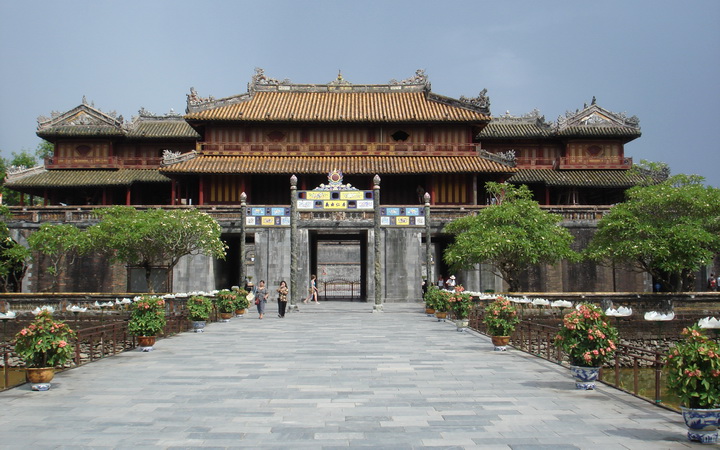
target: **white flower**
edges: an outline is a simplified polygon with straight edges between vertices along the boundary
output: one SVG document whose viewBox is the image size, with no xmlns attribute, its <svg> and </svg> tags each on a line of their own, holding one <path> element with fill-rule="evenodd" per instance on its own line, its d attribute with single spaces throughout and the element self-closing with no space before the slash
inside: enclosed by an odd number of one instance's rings
<svg viewBox="0 0 720 450">
<path fill-rule="evenodd" d="M 78 305 L 72 305 L 67 308 L 67 310 L 70 312 L 76 313 L 83 312 L 87 311 L 87 307 L 81 307 Z"/>
<path fill-rule="evenodd" d="M 700 328 L 709 329 L 720 329 L 720 321 L 714 317 L 707 317 L 698 321 L 698 324 Z"/>
<path fill-rule="evenodd" d="M 674 311 L 667 314 L 660 313 L 656 311 L 650 311 L 645 313 L 644 319 L 650 321 L 668 321 L 674 319 Z"/>
<path fill-rule="evenodd" d="M 557 308 L 568 308 L 572 307 L 572 302 L 565 300 L 556 300 L 551 303 L 551 306 Z"/>
<path fill-rule="evenodd" d="M 605 312 L 606 316 L 621 317 L 626 317 L 632 315 L 632 308 L 628 308 L 623 306 L 618 307 L 617 309 L 613 308 L 608 308 Z"/>
<path fill-rule="evenodd" d="M 15 319 L 16 315 L 16 313 L 12 311 L 9 310 L 5 313 L 0 313 L 0 319 L 8 320 L 9 319 Z"/>
<path fill-rule="evenodd" d="M 550 304 L 549 300 L 540 298 L 537 298 L 532 300 L 532 304 L 535 306 L 549 306 Z"/>
<path fill-rule="evenodd" d="M 46 311 L 52 314 L 54 311 L 54 307 L 48 305 L 44 305 L 41 307 L 36 307 L 36 309 L 32 311 L 32 313 L 33 315 L 37 315 L 43 311 Z"/>
</svg>

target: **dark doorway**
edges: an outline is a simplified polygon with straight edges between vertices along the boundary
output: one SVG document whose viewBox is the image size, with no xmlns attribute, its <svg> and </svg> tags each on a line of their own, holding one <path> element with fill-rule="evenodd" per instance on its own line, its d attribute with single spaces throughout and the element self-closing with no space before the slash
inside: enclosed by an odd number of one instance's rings
<svg viewBox="0 0 720 450">
<path fill-rule="evenodd" d="M 220 237 L 227 245 L 226 256 L 225 260 L 215 259 L 215 287 L 218 289 L 226 289 L 235 286 L 242 286 L 245 284 L 240 282 L 240 266 L 241 262 L 240 249 L 240 234 L 225 234 Z"/>
<path fill-rule="evenodd" d="M 317 284 L 320 300 L 333 301 L 366 301 L 367 295 L 366 277 L 367 263 L 367 243 L 368 239 L 366 231 L 341 233 L 335 232 L 309 231 L 310 259 L 310 272 L 317 275 Z"/>
</svg>

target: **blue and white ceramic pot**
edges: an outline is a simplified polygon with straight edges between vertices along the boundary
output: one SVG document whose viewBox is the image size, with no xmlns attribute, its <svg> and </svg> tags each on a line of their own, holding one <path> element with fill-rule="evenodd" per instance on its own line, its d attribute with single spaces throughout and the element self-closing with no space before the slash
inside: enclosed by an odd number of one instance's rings
<svg viewBox="0 0 720 450">
<path fill-rule="evenodd" d="M 570 366 L 571 373 L 575 381 L 576 389 L 585 390 L 594 390 L 596 386 L 596 381 L 599 375 L 600 367 Z"/>
<path fill-rule="evenodd" d="M 716 444 L 718 441 L 718 426 L 720 419 L 720 408 L 714 409 L 698 409 L 686 408 L 681 406 L 682 414 L 688 429 L 687 436 L 690 441 L 694 441 L 706 444 Z"/>
</svg>

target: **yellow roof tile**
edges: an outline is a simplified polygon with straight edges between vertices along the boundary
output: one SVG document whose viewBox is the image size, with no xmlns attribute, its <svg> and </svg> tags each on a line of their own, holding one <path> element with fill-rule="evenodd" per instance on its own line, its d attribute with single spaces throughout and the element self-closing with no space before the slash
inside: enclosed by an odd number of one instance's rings
<svg viewBox="0 0 720 450">
<path fill-rule="evenodd" d="M 196 173 L 215 174 L 249 173 L 292 174 L 328 173 L 338 168 L 347 174 L 399 174 L 422 173 L 513 173 L 517 169 L 477 156 L 431 156 L 427 157 L 413 156 L 388 156 L 380 157 L 376 156 L 348 157 L 338 156 L 316 157 L 250 156 L 200 156 L 196 158 L 161 168 L 160 172 L 166 174 Z"/>
<path fill-rule="evenodd" d="M 238 101 L 227 103 L 221 106 L 189 113 L 184 117 L 189 120 L 238 121 L 275 121 L 330 122 L 445 122 L 482 123 L 489 121 L 490 117 L 471 107 L 463 107 L 457 101 L 453 104 L 439 96 L 428 95 L 424 92 L 299 92 L 255 92 L 251 95 L 237 97 Z"/>
</svg>

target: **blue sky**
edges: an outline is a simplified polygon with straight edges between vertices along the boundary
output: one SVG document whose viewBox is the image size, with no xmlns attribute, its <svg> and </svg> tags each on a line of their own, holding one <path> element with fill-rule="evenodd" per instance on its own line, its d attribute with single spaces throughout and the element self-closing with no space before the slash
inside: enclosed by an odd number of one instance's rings
<svg viewBox="0 0 720 450">
<path fill-rule="evenodd" d="M 341 72 L 352 83 L 383 83 L 412 76 L 416 69 L 425 69 L 435 93 L 452 97 L 473 97 L 487 87 L 493 115 L 522 115 L 536 108 L 550 121 L 581 107 L 595 96 L 599 105 L 609 110 L 639 116 L 643 136 L 625 147 L 628 157 L 669 163 L 673 173 L 701 174 L 709 184 L 720 187 L 720 145 L 715 138 L 715 114 L 720 103 L 720 0 L 567 2 L 553 1 L 319 1 L 135 1 L 43 1 L 21 2 L 0 0 L 0 149 L 4 158 L 24 149 L 34 150 L 40 140 L 35 134 L 38 116 L 79 106 L 83 96 L 104 112 L 116 111 L 128 121 L 142 106 L 153 113 L 182 112 L 191 86 L 202 96 L 224 97 L 244 93 L 256 66 L 264 68 L 267 76 L 302 83 L 327 83 Z"/>
</svg>

